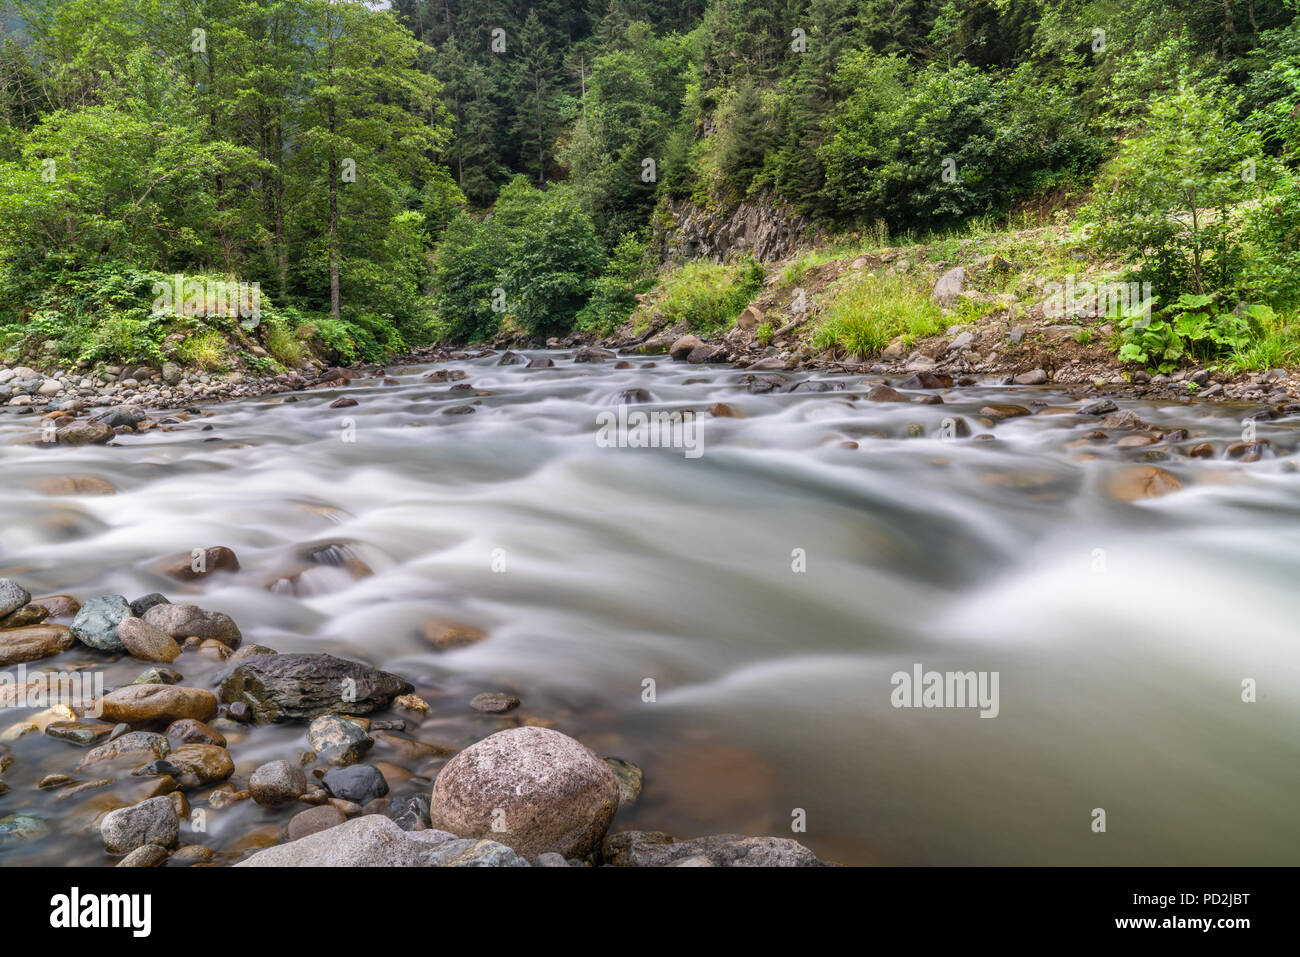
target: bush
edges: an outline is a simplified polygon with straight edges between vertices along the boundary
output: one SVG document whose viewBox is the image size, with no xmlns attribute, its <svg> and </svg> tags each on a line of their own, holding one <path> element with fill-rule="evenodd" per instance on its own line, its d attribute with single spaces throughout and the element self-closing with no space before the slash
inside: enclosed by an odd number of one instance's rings
<svg viewBox="0 0 1300 957">
<path fill-rule="evenodd" d="M 1232 103 L 1211 91 L 1186 83 L 1173 93 L 1154 96 L 1143 128 L 1124 141 L 1117 156 L 1106 166 L 1092 201 L 1079 212 L 1095 247 L 1104 255 L 1117 256 L 1137 268 L 1136 279 L 1151 282 L 1159 298 L 1170 299 L 1184 292 L 1201 294 L 1238 288 L 1246 259 L 1239 203 L 1259 195 L 1258 178 L 1269 168 L 1257 134 L 1245 130 L 1232 119 Z"/>
<path fill-rule="evenodd" d="M 305 344 L 299 336 L 296 328 L 291 327 L 287 321 L 278 318 L 264 323 L 267 349 L 275 360 L 285 367 L 294 368 L 302 364 L 307 357 L 308 351 Z"/>
<path fill-rule="evenodd" d="M 864 51 L 844 57 L 835 80 L 849 92 L 831 113 L 826 140 L 816 150 L 825 171 L 824 205 L 840 217 L 863 224 L 881 218 L 891 226 L 942 227 L 970 215 L 1001 213 L 1017 198 L 1037 193 L 1088 174 L 1102 158 L 1101 140 L 1077 120 L 1077 109 L 1065 92 L 1038 84 L 1028 64 L 1009 74 L 983 71 L 961 61 L 948 66 L 935 62 L 918 73 L 904 58 Z"/>
<path fill-rule="evenodd" d="M 595 278 L 605 266 L 605 258 L 590 221 L 582 212 L 570 191 L 556 188 L 524 218 L 515 234 L 505 237 L 510 253 L 501 276 L 501 285 L 506 294 L 507 313 L 526 335 L 555 333 L 568 330 L 587 301 Z"/>
<path fill-rule="evenodd" d="M 605 266 L 605 258 L 590 221 L 569 189 L 557 188 L 543 194 L 518 177 L 503 189 L 492 215 L 483 222 L 463 212 L 452 219 L 440 249 L 435 270 L 435 310 L 441 334 L 455 341 L 480 341 L 493 337 L 505 319 L 527 336 L 568 330 L 588 300 L 595 280 Z"/>
<path fill-rule="evenodd" d="M 636 306 L 636 296 L 649 290 L 653 284 L 653 279 L 646 267 L 647 242 L 633 233 L 626 233 L 620 239 L 603 273 L 593 282 L 591 297 L 577 316 L 575 326 L 579 331 L 607 335 L 628 317 Z"/>
</svg>

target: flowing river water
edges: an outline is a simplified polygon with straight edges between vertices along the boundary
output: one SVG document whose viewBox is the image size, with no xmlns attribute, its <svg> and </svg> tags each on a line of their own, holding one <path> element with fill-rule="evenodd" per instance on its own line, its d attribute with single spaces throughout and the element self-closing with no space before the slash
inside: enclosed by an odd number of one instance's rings
<svg viewBox="0 0 1300 957">
<path fill-rule="evenodd" d="M 13 443 L 34 431 L 36 417 L 0 416 L 0 576 L 17 578 L 35 595 L 163 594 L 233 615 L 247 642 L 351 657 L 408 677 L 433 708 L 404 737 L 449 751 L 523 720 L 541 720 L 645 769 L 645 791 L 613 828 L 790 836 L 842 864 L 1300 864 L 1300 472 L 1296 472 L 1297 418 L 1258 422 L 1272 446 L 1256 463 L 1226 459 L 1223 448 L 1240 437 L 1246 407 L 1119 402 L 1159 429 L 1189 428 L 1188 440 L 1134 449 L 1086 436 L 1098 419 L 1050 409 L 1081 404 L 1063 390 L 985 385 L 939 390 L 945 404 L 867 402 L 875 377 L 795 374 L 832 390 L 752 394 L 742 371 L 634 356 L 625 370 L 553 352 L 554 368 L 498 366 L 498 356 L 388 370 L 395 380 L 216 404 L 173 430 L 119 436 L 111 447 L 51 448 Z M 75 765 L 74 746 L 35 733 L 14 741 L 0 815 L 35 814 L 45 823 L 35 838 L 0 844 L 0 863 L 108 864 L 93 821 L 141 786 L 138 777 L 64 802 L 34 782 Z M 703 450 L 601 447 L 596 416 L 639 388 L 637 409 L 697 409 Z M 999 674 L 997 717 L 988 720 L 975 708 L 895 708 L 890 676 L 922 669 Z M 290 814 L 243 802 L 208 815 L 207 834 L 183 836 L 235 856 L 275 839 Z M 229 736 L 238 774 L 307 747 L 302 724 L 255 727 Z M 218 543 L 236 551 L 243 570 L 178 584 L 152 570 L 162 556 Z M 392 738 L 369 755 L 410 769 L 406 790 L 424 789 L 444 757 Z M 100 669 L 111 689 L 149 666 L 77 647 L 39 666 Z M 1115 493 L 1128 471 L 1153 464 L 1169 471 L 1183 488 L 1151 499 Z M 437 652 L 421 634 L 432 619 L 482 628 L 488 638 L 459 650 Z M 42 478 L 91 475 L 116 487 L 115 495 L 49 495 Z M 477 715 L 465 703 L 479 691 L 513 691 L 524 704 L 507 716 Z M 189 652 L 174 663 L 191 685 L 211 686 L 221 667 Z M 977 410 L 991 402 L 1021 402 L 1038 414 L 981 425 Z M 944 419 L 959 416 L 987 438 L 943 439 Z M 460 389 L 424 378 L 433 368 L 466 372 Z M 1187 458 L 1188 446 L 1213 441 L 1214 459 Z M 1244 680 L 1257 682 L 1257 701 L 1243 702 Z M 705 414 L 718 401 L 742 415 Z M 4 727 L 30 713 L 9 708 Z M 329 409 L 344 394 L 359 405 Z"/>
</svg>

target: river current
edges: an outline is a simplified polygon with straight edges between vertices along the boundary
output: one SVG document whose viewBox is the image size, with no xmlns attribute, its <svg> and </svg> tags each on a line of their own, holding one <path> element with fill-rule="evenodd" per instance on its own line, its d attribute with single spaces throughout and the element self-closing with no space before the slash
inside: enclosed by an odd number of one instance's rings
<svg viewBox="0 0 1300 957">
<path fill-rule="evenodd" d="M 1088 438 L 1100 425 L 1065 390 L 985 384 L 937 391 L 944 404 L 870 402 L 864 394 L 880 377 L 796 373 L 776 392 L 750 392 L 751 372 L 631 356 L 629 368 L 552 356 L 554 368 L 500 366 L 496 357 L 388 369 L 397 385 L 370 379 L 340 387 L 205 406 L 203 415 L 105 446 L 50 448 L 15 442 L 36 430 L 36 418 L 0 414 L 0 572 L 40 595 L 163 594 L 232 615 L 249 643 L 352 657 L 410 678 L 432 711 L 408 722 L 407 738 L 452 750 L 514 722 L 538 719 L 645 770 L 641 800 L 620 812 L 613 829 L 788 835 L 841 864 L 1300 864 L 1300 479 L 1295 416 L 1256 423 L 1270 444 L 1259 462 L 1226 458 L 1253 407 L 1117 401 L 1159 430 L 1189 429 L 1186 440 L 1121 448 L 1122 430 Z M 34 782 L 76 764 L 73 746 L 38 734 L 14 740 L 0 815 L 38 814 L 48 834 L 0 844 L 0 863 L 107 864 L 93 821 L 140 782 L 137 778 L 61 803 Z M 601 442 L 600 418 L 635 389 L 633 411 L 695 410 L 701 452 Z M 896 677 L 921 672 L 997 674 L 996 716 L 977 707 L 900 707 Z M 290 815 L 244 802 L 212 814 L 202 842 L 233 857 L 270 840 Z M 303 725 L 256 727 L 230 740 L 240 774 L 307 747 Z M 234 549 L 242 570 L 178 584 L 155 571 L 159 558 L 213 544 Z M 129 682 L 149 665 L 75 648 L 39 666 L 102 669 L 108 687 Z M 370 756 L 411 770 L 410 791 L 426 787 L 442 758 L 384 741 Z M 433 621 L 479 628 L 488 637 L 468 647 L 438 652 L 423 635 Z M 1125 475 L 1162 468 L 1182 487 L 1152 498 L 1124 494 Z M 524 703 L 507 716 L 479 716 L 466 703 L 479 691 L 512 691 Z M 50 476 L 88 476 L 112 484 L 116 495 L 50 494 Z M 174 664 L 190 684 L 210 687 L 221 668 L 188 652 Z M 1022 403 L 1037 414 L 982 424 L 978 409 L 991 403 Z M 464 371 L 460 382 L 426 380 L 435 369 Z M 1188 458 L 1189 446 L 1213 442 L 1214 458 Z M 0 732 L 29 712 L 0 711 Z M 971 432 L 951 437 L 958 416 Z M 357 406 L 328 408 L 346 394 Z M 709 414 L 716 402 L 739 414 Z"/>
</svg>

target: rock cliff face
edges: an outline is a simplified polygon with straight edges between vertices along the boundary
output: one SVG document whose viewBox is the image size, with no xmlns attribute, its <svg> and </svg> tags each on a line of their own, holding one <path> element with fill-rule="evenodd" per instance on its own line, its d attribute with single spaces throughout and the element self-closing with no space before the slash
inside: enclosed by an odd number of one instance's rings
<svg viewBox="0 0 1300 957">
<path fill-rule="evenodd" d="M 816 241 L 820 236 L 810 222 L 783 204 L 764 199 L 720 210 L 703 207 L 688 200 L 673 201 L 668 207 L 672 225 L 664 224 L 656 238 L 666 260 L 681 261 L 696 259 L 730 261 L 747 252 L 761 263 L 789 258 L 800 248 Z"/>
</svg>

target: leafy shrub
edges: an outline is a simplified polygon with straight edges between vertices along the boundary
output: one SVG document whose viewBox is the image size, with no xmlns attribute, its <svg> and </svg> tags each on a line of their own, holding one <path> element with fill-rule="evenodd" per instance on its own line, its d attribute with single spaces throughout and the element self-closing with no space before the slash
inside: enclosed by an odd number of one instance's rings
<svg viewBox="0 0 1300 957">
<path fill-rule="evenodd" d="M 1215 296 L 1210 295 L 1184 294 L 1157 317 L 1146 316 L 1137 311 L 1120 318 L 1121 340 L 1119 358 L 1123 361 L 1142 363 L 1164 373 L 1174 372 L 1185 358 L 1206 365 L 1228 355 L 1241 352 L 1263 324 L 1271 322 L 1275 315 L 1269 307 L 1261 305 L 1245 306 L 1240 313 L 1217 311 L 1214 307 Z"/>
<path fill-rule="evenodd" d="M 1080 217 L 1089 230 L 1091 241 L 1102 254 L 1120 257 L 1137 267 L 1137 279 L 1152 282 L 1157 294 L 1167 298 L 1185 291 L 1200 294 L 1237 287 L 1246 257 L 1238 204 L 1260 193 L 1255 183 L 1266 167 L 1258 135 L 1245 130 L 1232 119 L 1232 104 L 1215 92 L 1186 83 L 1176 91 L 1153 97 L 1144 127 L 1124 141 L 1117 156 L 1105 168 L 1092 202 L 1080 211 Z"/>
<path fill-rule="evenodd" d="M 649 290 L 654 282 L 646 267 L 647 243 L 635 234 L 626 232 L 620 239 L 603 273 L 593 282 L 591 297 L 577 316 L 574 327 L 581 331 L 605 335 L 611 332 L 630 315 L 636 305 L 636 296 Z"/>
<path fill-rule="evenodd" d="M 1102 158 L 1101 139 L 1077 121 L 1077 109 L 1065 92 L 1037 82 L 1029 64 L 1007 74 L 983 71 L 966 63 L 932 63 L 918 73 L 906 59 L 865 50 L 844 56 L 835 80 L 847 93 L 828 118 L 828 135 L 816 154 L 826 173 L 821 205 L 837 217 L 865 223 L 881 218 L 890 226 L 938 227 L 970 215 L 1003 212 L 1013 200 L 1074 180 L 1091 171 Z"/>
</svg>

